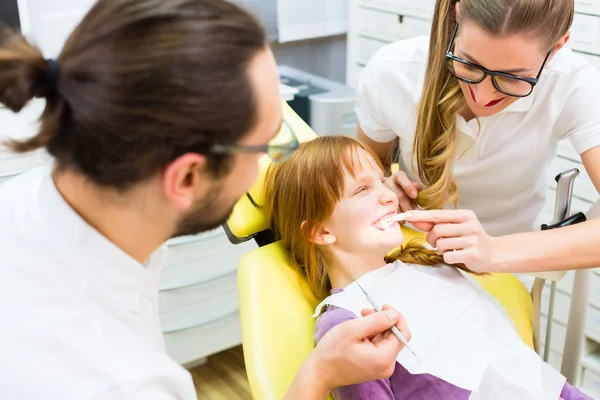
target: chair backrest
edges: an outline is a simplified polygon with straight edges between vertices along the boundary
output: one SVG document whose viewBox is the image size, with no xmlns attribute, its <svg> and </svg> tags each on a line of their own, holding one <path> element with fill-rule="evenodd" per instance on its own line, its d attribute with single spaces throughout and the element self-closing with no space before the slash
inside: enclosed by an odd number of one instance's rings
<svg viewBox="0 0 600 400">
<path fill-rule="evenodd" d="M 255 249 L 240 260 L 238 272 L 238 290 L 245 363 L 253 398 L 257 400 L 278 400 L 283 397 L 303 361 L 313 349 L 313 331 L 315 320 L 311 317 L 319 301 L 313 295 L 301 274 L 292 268 L 286 252 L 278 242 Z M 531 297 L 521 283 L 511 274 L 493 274 L 476 280 L 502 303 L 524 341 L 532 347 L 531 317 L 532 313 Z M 266 220 L 260 209 L 264 198 L 264 178 L 271 159 L 264 156 L 260 162 L 260 172 L 257 180 L 246 196 L 238 202 L 226 227 L 236 240 L 245 240 L 268 228 Z M 312 130 L 285 102 L 283 108 L 284 119 L 302 143 L 318 136 Z M 423 237 L 423 233 L 402 226 L 406 242 L 418 237 Z"/>
<path fill-rule="evenodd" d="M 233 211 L 226 224 L 225 228 L 232 242 L 241 241 L 251 238 L 258 233 L 268 229 L 267 222 L 259 207 L 264 203 L 264 184 L 266 172 L 271 162 L 269 156 L 265 156 L 260 159 L 258 178 L 245 197 L 241 198 L 235 206 Z M 282 127 L 282 129 L 292 129 L 294 133 L 300 142 L 308 141 L 317 137 L 316 133 L 297 115 L 285 101 L 282 102 L 283 118 L 286 123 Z"/>
<path fill-rule="evenodd" d="M 238 270 L 238 282 L 239 302 L 245 363 L 252 394 L 255 400 L 272 399 L 281 399 L 287 390 L 300 366 L 314 347 L 313 332 L 315 320 L 312 316 L 320 300 L 315 298 L 303 276 L 291 266 L 287 253 L 279 242 L 255 249 L 241 259 Z M 402 227 L 408 241 L 420 234 L 411 229 Z"/>
<path fill-rule="evenodd" d="M 301 274 L 292 268 L 287 253 L 278 242 L 254 250 L 241 259 L 238 270 L 238 286 L 240 314 L 244 355 L 247 373 L 253 398 L 257 400 L 278 400 L 283 397 L 303 361 L 313 349 L 313 330 L 315 321 L 312 315 L 319 302 L 311 292 L 307 283 Z M 531 321 L 532 313 L 531 297 L 523 285 L 512 274 L 493 274 L 483 277 L 476 277 L 482 286 L 498 299 L 513 322 L 520 336 L 533 349 L 533 338 Z M 407 240 L 421 236 L 420 232 L 404 227 L 403 231 Z"/>
<path fill-rule="evenodd" d="M 312 315 L 318 303 L 302 276 L 290 266 L 287 254 L 279 242 L 255 249 L 240 261 L 238 272 L 238 284 L 240 315 L 245 364 L 252 395 L 255 400 L 279 400 L 284 396 L 299 368 L 314 347 L 313 338 L 314 319 Z"/>
</svg>

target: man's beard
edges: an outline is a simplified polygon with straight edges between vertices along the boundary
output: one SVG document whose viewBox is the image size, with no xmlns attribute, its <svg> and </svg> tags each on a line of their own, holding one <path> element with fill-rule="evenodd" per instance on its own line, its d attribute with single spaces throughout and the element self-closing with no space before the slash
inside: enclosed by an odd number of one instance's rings
<svg viewBox="0 0 600 400">
<path fill-rule="evenodd" d="M 214 185 L 216 186 L 209 196 L 196 204 L 190 212 L 180 220 L 172 237 L 190 235 L 194 235 L 217 228 L 227 221 L 233 210 L 235 204 L 231 205 L 224 211 L 223 200 L 219 199 L 219 192 L 220 185 Z"/>
</svg>

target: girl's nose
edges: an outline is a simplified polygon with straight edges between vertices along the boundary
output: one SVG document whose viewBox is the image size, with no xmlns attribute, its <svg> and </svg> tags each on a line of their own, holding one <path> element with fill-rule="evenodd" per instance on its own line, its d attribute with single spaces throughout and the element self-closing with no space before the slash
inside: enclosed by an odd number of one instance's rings
<svg viewBox="0 0 600 400">
<path fill-rule="evenodd" d="M 384 187 L 380 195 L 379 200 L 382 205 L 386 205 L 395 202 L 393 201 L 397 201 L 397 197 L 395 193 L 389 189 L 385 188 Z"/>
</svg>

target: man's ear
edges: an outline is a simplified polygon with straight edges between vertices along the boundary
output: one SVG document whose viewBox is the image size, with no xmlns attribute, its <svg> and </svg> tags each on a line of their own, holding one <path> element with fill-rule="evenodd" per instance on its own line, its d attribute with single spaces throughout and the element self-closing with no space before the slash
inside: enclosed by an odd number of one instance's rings
<svg viewBox="0 0 600 400">
<path fill-rule="evenodd" d="M 336 237 L 323 226 L 313 230 L 313 232 L 306 232 L 307 226 L 306 221 L 303 221 L 300 228 L 302 233 L 307 237 L 309 241 L 319 245 L 329 245 L 335 243 Z"/>
<path fill-rule="evenodd" d="M 203 171 L 206 164 L 206 158 L 202 155 L 194 153 L 186 153 L 167 165 L 164 171 L 162 180 L 164 193 L 167 199 L 178 208 L 182 210 L 187 210 L 193 205 L 195 200 L 198 196 L 198 187 L 205 186 L 203 180 L 206 179 Z"/>
</svg>

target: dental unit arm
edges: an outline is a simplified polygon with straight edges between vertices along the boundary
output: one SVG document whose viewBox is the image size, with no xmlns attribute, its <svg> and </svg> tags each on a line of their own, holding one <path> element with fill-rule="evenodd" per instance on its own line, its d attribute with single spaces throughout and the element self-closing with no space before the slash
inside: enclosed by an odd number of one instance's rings
<svg viewBox="0 0 600 400">
<path fill-rule="evenodd" d="M 563 360 L 561 368 L 561 372 L 572 385 L 576 382 L 578 368 L 580 357 L 580 350 L 583 343 L 583 333 L 585 322 L 585 315 L 590 287 L 589 283 L 590 279 L 582 274 L 589 274 L 589 271 L 577 271 L 575 275 L 575 281 L 573 287 L 573 297 L 571 303 L 568 324 L 569 328 L 566 335 Z M 541 230 L 556 229 L 586 221 L 585 213 L 579 212 L 570 216 L 571 203 L 575 178 L 579 175 L 579 170 L 575 168 L 556 175 L 557 188 L 553 221 L 550 225 L 546 224 L 541 224 Z M 544 278 L 536 277 L 532 291 L 534 314 L 533 320 L 534 328 L 534 345 L 539 354 L 547 362 L 549 357 L 554 311 L 554 303 L 556 291 L 556 280 L 551 281 L 546 334 L 543 354 L 540 348 L 540 321 L 541 295 L 545 282 Z"/>
</svg>

